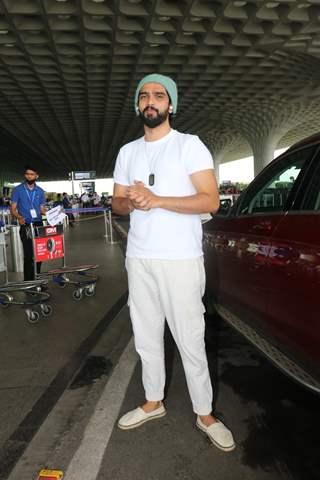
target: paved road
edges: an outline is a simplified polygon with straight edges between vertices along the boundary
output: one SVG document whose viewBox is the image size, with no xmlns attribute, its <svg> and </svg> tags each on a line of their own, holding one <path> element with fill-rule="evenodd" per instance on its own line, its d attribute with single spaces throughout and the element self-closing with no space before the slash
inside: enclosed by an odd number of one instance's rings
<svg viewBox="0 0 320 480">
<path fill-rule="evenodd" d="M 129 432 L 120 431 L 116 426 L 118 416 L 143 402 L 140 364 L 133 348 L 128 310 L 125 306 L 103 329 L 81 369 L 44 420 L 11 474 L 9 479 L 34 478 L 41 468 L 60 468 L 66 472 L 65 480 L 207 480 L 319 480 L 320 462 L 319 456 L 320 446 L 318 433 L 320 421 L 319 398 L 295 384 L 272 366 L 245 340 L 217 316 L 206 316 L 206 342 L 215 395 L 215 412 L 233 430 L 237 445 L 236 451 L 229 453 L 219 452 L 194 426 L 195 417 L 192 412 L 180 359 L 169 332 L 166 332 L 167 391 L 166 397 L 168 416 Z M 77 317 L 69 318 L 71 311 L 67 308 L 68 319 L 62 319 L 55 325 L 31 331 L 20 325 L 17 350 L 38 361 L 38 368 L 28 372 L 37 375 L 29 388 L 21 389 L 18 404 L 22 405 L 18 418 L 27 413 L 39 393 L 45 393 L 49 375 L 44 373 L 49 365 L 50 355 L 45 355 L 43 363 L 37 352 L 37 334 L 41 347 L 44 334 L 48 342 L 51 333 L 60 328 L 63 335 L 58 346 L 59 358 L 55 359 L 56 368 L 63 368 L 72 353 L 82 351 L 81 342 L 86 342 L 85 331 L 89 337 L 98 320 L 87 316 L 87 330 L 77 303 Z M 87 305 L 88 311 L 102 313 L 108 290 L 117 297 L 126 290 L 123 280 L 123 265 L 119 247 L 115 246 L 108 250 L 104 267 L 110 281 L 119 281 L 123 288 L 107 287 L 97 294 L 95 310 L 91 301 Z M 10 375 L 2 375 L 2 387 L 8 395 Z M 7 431 L 18 423 L 12 414 L 6 420 Z M 105 312 L 111 308 L 110 298 L 106 303 Z M 3 317 L 2 322 L 9 327 L 9 318 Z M 6 339 L 14 343 L 13 326 L 11 336 Z M 53 344 L 61 337 L 51 337 Z M 101 257 L 105 256 L 105 250 L 101 250 Z M 33 340 L 29 349 L 27 341 Z M 38 385 L 41 378 L 46 380 Z M 23 369 L 19 378 L 23 379 Z"/>
<path fill-rule="evenodd" d="M 216 400 L 216 412 L 233 430 L 237 443 L 236 451 L 229 453 L 220 452 L 196 429 L 179 356 L 168 331 L 166 339 L 168 381 L 166 403 L 168 414 L 164 419 L 146 424 L 137 430 L 126 432 L 120 431 L 115 425 L 119 415 L 140 403 L 143 398 L 140 367 L 130 342 L 130 328 L 127 309 L 124 309 L 105 333 L 77 379 L 65 393 L 36 436 L 10 478 L 16 480 L 27 474 L 29 479 L 43 466 L 58 467 L 67 472 L 66 479 L 89 480 L 168 480 L 204 480 L 211 477 L 217 480 L 239 479 L 252 480 L 317 480 L 320 465 L 318 451 L 319 399 L 293 383 L 261 357 L 252 346 L 217 317 L 207 317 L 207 345 L 210 370 L 217 373 L 213 378 Z"/>
</svg>

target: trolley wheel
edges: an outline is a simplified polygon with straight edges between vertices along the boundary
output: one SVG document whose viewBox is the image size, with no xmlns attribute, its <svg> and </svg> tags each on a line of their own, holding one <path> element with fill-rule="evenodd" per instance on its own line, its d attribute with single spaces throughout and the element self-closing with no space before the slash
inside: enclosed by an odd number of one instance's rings
<svg viewBox="0 0 320 480">
<path fill-rule="evenodd" d="M 90 297 L 95 295 L 95 284 L 90 284 L 92 285 L 87 286 L 84 291 L 86 296 Z"/>
<path fill-rule="evenodd" d="M 12 303 L 14 299 L 15 298 L 11 295 L 6 295 L 5 297 L 1 299 L 0 303 L 0 307 L 5 309 L 9 307 Z"/>
<path fill-rule="evenodd" d="M 53 311 L 53 307 L 49 304 L 45 303 L 44 304 L 40 304 L 41 312 L 44 317 L 48 317 L 48 316 L 52 315 Z"/>
<path fill-rule="evenodd" d="M 66 282 L 67 284 L 65 277 L 61 275 L 57 275 L 59 276 L 54 277 L 54 282 L 59 286 L 57 287 L 64 288 L 66 287 Z"/>
<path fill-rule="evenodd" d="M 74 300 L 79 301 L 81 300 L 83 295 L 82 296 L 82 291 L 83 290 L 78 289 L 74 290 L 72 295 Z"/>
<path fill-rule="evenodd" d="M 32 324 L 34 324 L 38 322 L 40 317 L 40 315 L 37 311 L 33 310 L 27 310 L 26 313 L 28 322 Z"/>
</svg>

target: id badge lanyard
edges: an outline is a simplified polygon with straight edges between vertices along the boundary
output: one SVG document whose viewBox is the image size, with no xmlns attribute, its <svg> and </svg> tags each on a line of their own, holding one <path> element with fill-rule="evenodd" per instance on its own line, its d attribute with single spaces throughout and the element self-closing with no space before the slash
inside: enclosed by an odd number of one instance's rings
<svg viewBox="0 0 320 480">
<path fill-rule="evenodd" d="M 35 189 L 31 192 L 31 196 L 27 188 L 28 187 L 25 187 L 30 203 L 31 207 L 30 212 L 32 219 L 37 218 L 37 216 L 38 216 L 35 208 L 34 207 Z"/>
</svg>

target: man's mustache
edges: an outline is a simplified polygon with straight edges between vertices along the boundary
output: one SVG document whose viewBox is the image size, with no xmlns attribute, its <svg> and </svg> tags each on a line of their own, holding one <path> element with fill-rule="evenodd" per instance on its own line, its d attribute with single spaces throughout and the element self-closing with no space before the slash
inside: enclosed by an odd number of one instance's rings
<svg viewBox="0 0 320 480">
<path fill-rule="evenodd" d="M 160 113 L 159 112 L 156 108 L 148 106 L 149 107 L 147 107 L 143 110 L 143 114 L 145 114 L 148 110 L 152 110 L 156 112 L 156 113 Z"/>
</svg>

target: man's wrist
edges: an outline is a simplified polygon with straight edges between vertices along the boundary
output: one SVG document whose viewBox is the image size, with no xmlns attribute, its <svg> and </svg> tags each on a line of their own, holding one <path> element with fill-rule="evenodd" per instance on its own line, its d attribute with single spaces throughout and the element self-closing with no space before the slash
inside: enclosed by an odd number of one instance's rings
<svg viewBox="0 0 320 480">
<path fill-rule="evenodd" d="M 128 199 L 128 207 L 130 214 L 134 209 L 134 207 L 130 199 Z"/>
<path fill-rule="evenodd" d="M 154 209 L 155 208 L 162 208 L 163 204 L 163 197 L 155 195 Z"/>
</svg>

